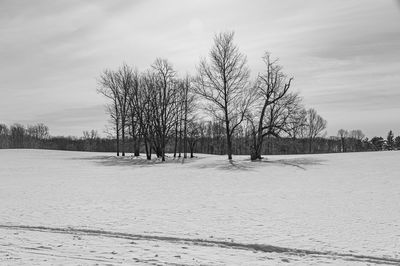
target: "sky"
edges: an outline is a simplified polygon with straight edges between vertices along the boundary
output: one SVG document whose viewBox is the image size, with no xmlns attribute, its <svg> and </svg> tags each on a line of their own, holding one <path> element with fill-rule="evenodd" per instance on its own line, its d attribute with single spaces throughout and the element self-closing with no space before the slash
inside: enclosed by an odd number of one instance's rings
<svg viewBox="0 0 400 266">
<path fill-rule="evenodd" d="M 300 94 L 306 107 L 316 109 L 319 114 L 328 121 L 327 136 L 335 136 L 339 129 L 361 129 L 369 139 L 374 135 L 386 137 L 388 131 L 392 129 L 396 137 L 400 132 L 400 0 L 254 0 L 250 1 L 214 0 L 178 0 L 160 1 L 96 0 L 91 1 L 73 0 L 0 0 L 0 122 L 9 125 L 13 123 L 32 124 L 43 123 L 49 126 L 51 135 L 82 136 L 82 131 L 94 129 L 103 134 L 109 119 L 104 106 L 108 101 L 96 92 L 100 73 L 106 69 L 115 69 L 125 62 L 141 70 L 147 69 L 157 57 L 168 59 L 180 75 L 196 74 L 196 68 L 201 58 L 207 57 L 216 33 L 227 31 L 235 31 L 235 41 L 242 53 L 246 54 L 253 78 L 263 71 L 262 55 L 268 51 L 283 65 L 285 74 L 295 77 L 291 87 Z"/>
</svg>

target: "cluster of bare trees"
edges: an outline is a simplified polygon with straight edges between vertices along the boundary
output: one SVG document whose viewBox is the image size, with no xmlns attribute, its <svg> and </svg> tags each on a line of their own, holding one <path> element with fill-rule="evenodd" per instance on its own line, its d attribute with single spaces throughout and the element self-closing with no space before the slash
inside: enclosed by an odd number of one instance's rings
<svg viewBox="0 0 400 266">
<path fill-rule="evenodd" d="M 282 135 L 308 137 L 310 141 L 310 153 L 312 149 L 312 141 L 321 134 L 326 127 L 326 121 L 313 109 L 305 110 L 301 103 L 301 99 L 298 94 L 290 91 L 293 78 L 285 75 L 277 59 L 273 59 L 269 53 L 264 54 L 265 71 L 259 74 L 254 82 L 249 82 L 249 71 L 246 58 L 239 50 L 233 41 L 234 35 L 233 31 L 216 35 L 214 39 L 214 45 L 210 52 L 209 62 L 202 60 L 199 67 L 199 71 L 195 88 L 197 94 L 201 95 L 207 102 L 205 110 L 209 110 L 215 120 L 222 121 L 224 126 L 227 146 L 228 159 L 232 159 L 232 137 L 241 124 L 244 130 L 250 131 L 252 141 L 250 151 L 251 160 L 261 159 L 261 154 L 265 137 L 270 136 L 278 137 Z"/>
<path fill-rule="evenodd" d="M 256 77 L 255 81 L 251 81 L 246 57 L 233 42 L 234 32 L 218 33 L 214 39 L 214 44 L 210 51 L 208 59 L 201 59 L 196 77 L 179 78 L 170 63 L 164 59 L 156 59 L 149 70 L 141 72 L 125 64 L 116 70 L 106 70 L 101 74 L 99 92 L 110 99 L 107 109 L 112 121 L 113 129 L 117 142 L 117 156 L 121 152 L 124 157 L 127 138 L 135 143 L 135 155 L 139 155 L 140 149 L 143 145 L 148 160 L 153 152 L 164 161 L 167 145 L 173 142 L 174 157 L 183 150 L 185 158 L 189 147 L 191 154 L 202 131 L 202 121 L 195 118 L 205 113 L 209 114 L 209 119 L 222 126 L 221 141 L 226 141 L 224 147 L 229 159 L 232 159 L 233 149 L 233 142 L 238 130 L 248 133 L 251 139 L 250 152 L 252 160 L 261 159 L 262 148 L 266 138 L 270 136 L 276 137 L 287 136 L 294 138 L 309 138 L 309 151 L 312 152 L 313 142 L 315 138 L 320 136 L 326 127 L 326 121 L 313 109 L 305 109 L 298 94 L 290 91 L 293 79 L 285 75 L 277 60 L 268 53 L 264 55 L 265 70 Z"/>
<path fill-rule="evenodd" d="M 92 129 L 92 130 L 83 131 L 83 135 L 82 139 L 84 140 L 84 150 L 87 151 L 92 151 L 96 150 L 97 143 L 99 138 L 98 132 L 97 131 Z"/>
<path fill-rule="evenodd" d="M 0 124 L 0 148 L 40 148 L 41 143 L 45 140 L 49 138 L 49 130 L 47 126 L 41 123 L 35 125 L 31 125 L 25 126 L 17 123 L 8 127 L 4 124 Z"/>
<path fill-rule="evenodd" d="M 339 129 L 337 135 L 340 139 L 341 143 L 341 152 L 353 151 L 357 151 L 361 150 L 362 142 L 365 136 L 363 132 L 360 130 L 353 130 L 349 131 L 344 129 Z"/>
<path fill-rule="evenodd" d="M 107 108 L 112 120 L 113 127 L 117 141 L 117 155 L 125 156 L 125 148 L 127 139 L 134 142 L 135 150 L 135 155 L 139 155 L 141 143 L 143 143 L 147 159 L 151 159 L 152 151 L 165 162 L 166 146 L 171 140 L 175 141 L 174 155 L 183 151 L 184 157 L 187 157 L 187 141 L 190 122 L 193 117 L 193 104 L 194 96 L 191 89 L 192 81 L 191 77 L 178 78 L 175 71 L 170 63 L 164 59 L 157 58 L 148 70 L 140 73 L 135 69 L 125 64 L 115 71 L 105 69 L 100 78 L 99 92 L 111 100 Z"/>
</svg>

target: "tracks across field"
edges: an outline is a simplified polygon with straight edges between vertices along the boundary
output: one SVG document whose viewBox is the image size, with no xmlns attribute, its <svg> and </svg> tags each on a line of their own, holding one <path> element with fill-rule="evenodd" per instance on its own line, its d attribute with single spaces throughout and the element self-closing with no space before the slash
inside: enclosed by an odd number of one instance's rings
<svg viewBox="0 0 400 266">
<path fill-rule="evenodd" d="M 132 240 L 160 241 L 164 242 L 191 245 L 210 247 L 215 247 L 229 249 L 233 249 L 248 250 L 258 252 L 284 254 L 301 257 L 310 256 L 335 260 L 341 260 L 359 262 L 380 264 L 393 265 L 400 265 L 400 259 L 385 257 L 381 257 L 348 253 L 344 253 L 291 248 L 261 244 L 251 244 L 216 240 L 184 238 L 179 237 L 163 236 L 125 233 L 108 231 L 76 228 L 66 227 L 67 228 L 55 227 L 36 226 L 20 225 L 0 225 L 0 229 L 11 230 L 30 231 L 60 234 L 68 234 L 75 235 L 114 238 Z"/>
</svg>

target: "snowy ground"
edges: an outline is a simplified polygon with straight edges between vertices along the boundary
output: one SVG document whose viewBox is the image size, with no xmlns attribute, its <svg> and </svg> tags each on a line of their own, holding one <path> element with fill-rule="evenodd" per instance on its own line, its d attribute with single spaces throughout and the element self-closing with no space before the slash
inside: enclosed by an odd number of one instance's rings
<svg viewBox="0 0 400 266">
<path fill-rule="evenodd" d="M 170 159 L 164 164 L 131 158 L 117 158 L 108 154 L 35 150 L 0 150 L 0 264 L 11 265 L 97 265 L 314 265 L 329 264 L 333 265 L 400 264 L 400 152 L 389 152 L 280 156 L 269 156 L 266 162 L 250 162 L 246 156 L 236 156 L 231 164 L 222 156 L 202 155 L 184 162 Z"/>
</svg>

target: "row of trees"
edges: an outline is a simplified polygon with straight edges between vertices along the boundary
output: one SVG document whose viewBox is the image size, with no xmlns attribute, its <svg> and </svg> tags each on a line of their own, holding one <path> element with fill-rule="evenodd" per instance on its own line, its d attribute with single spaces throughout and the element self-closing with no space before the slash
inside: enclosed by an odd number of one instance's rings
<svg viewBox="0 0 400 266">
<path fill-rule="evenodd" d="M 355 151 L 361 151 L 362 149 L 362 142 L 365 136 L 363 132 L 360 130 L 355 130 L 347 131 L 349 130 L 339 129 L 337 135 L 340 139 L 341 143 L 340 151 L 342 152 Z"/>
<path fill-rule="evenodd" d="M 25 148 L 46 149 L 63 150 L 86 151 L 111 152 L 115 151 L 115 140 L 108 138 L 100 138 L 96 130 L 84 131 L 82 137 L 75 137 L 53 136 L 50 135 L 48 126 L 41 123 L 34 125 L 29 125 L 25 126 L 17 123 L 9 126 L 0 123 L 0 149 L 15 148 Z"/>
<path fill-rule="evenodd" d="M 340 152 L 351 152 L 358 151 L 373 150 L 377 151 L 382 150 L 396 150 L 400 149 L 400 136 L 394 137 L 392 130 L 389 131 L 386 138 L 374 136 L 371 140 L 365 137 L 364 133 L 360 130 L 353 130 L 349 131 L 342 129 L 340 129 L 337 134 L 341 141 L 341 145 Z"/>
<path fill-rule="evenodd" d="M 233 42 L 234 32 L 216 34 L 208 59 L 203 59 L 198 66 L 198 74 L 194 77 L 186 76 L 180 79 L 167 59 L 156 59 L 149 70 L 141 72 L 125 64 L 116 70 L 106 70 L 100 75 L 98 92 L 110 99 L 107 109 L 112 123 L 112 127 L 117 143 L 117 154 L 124 156 L 127 138 L 133 141 L 135 148 L 135 155 L 139 154 L 140 148 L 143 144 L 148 160 L 153 152 L 164 161 L 167 145 L 173 144 L 174 157 L 182 151 L 186 158 L 188 149 L 193 149 L 204 121 L 210 120 L 221 127 L 221 139 L 224 143 L 224 152 L 232 159 L 234 140 L 240 130 L 250 141 L 248 149 L 252 160 L 261 159 L 265 140 L 271 137 L 308 138 L 309 152 L 312 152 L 314 140 L 324 132 L 327 122 L 313 109 L 305 109 L 298 94 L 291 91 L 293 78 L 284 74 L 277 60 L 272 58 L 268 52 L 264 56 L 265 71 L 259 74 L 255 80 L 251 81 L 246 57 Z"/>
<path fill-rule="evenodd" d="M 40 124 L 24 126 L 20 124 L 14 124 L 9 127 L 4 124 L 0 124 L 0 148 L 40 148 L 43 141 L 49 138 L 49 130 L 47 126 L 41 123 Z"/>
</svg>

